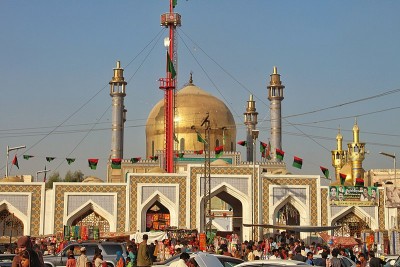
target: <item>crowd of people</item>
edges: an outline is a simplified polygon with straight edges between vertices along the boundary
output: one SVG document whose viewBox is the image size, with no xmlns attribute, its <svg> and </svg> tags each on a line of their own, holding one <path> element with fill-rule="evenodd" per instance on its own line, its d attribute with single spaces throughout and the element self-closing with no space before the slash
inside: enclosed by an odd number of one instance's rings
<svg viewBox="0 0 400 267">
<path fill-rule="evenodd" d="M 246 241 L 239 243 L 237 236 L 217 237 L 209 244 L 203 250 L 209 253 L 216 253 L 227 256 L 233 257 L 247 261 L 252 261 L 266 259 L 276 259 L 301 261 L 313 266 L 334 267 L 347 267 L 343 260 L 339 255 L 347 257 L 354 261 L 358 267 L 381 267 L 386 263 L 380 258 L 375 256 L 375 252 L 371 250 L 363 249 L 359 247 L 349 248 L 345 248 L 338 245 L 331 245 L 315 243 L 307 244 L 301 240 L 296 239 L 292 236 L 284 232 L 274 237 L 270 237 L 258 242 Z M 176 239 L 156 240 L 152 242 L 148 242 L 148 235 L 144 234 L 142 242 L 138 243 L 133 239 L 126 243 L 127 251 L 125 256 L 121 251 L 117 252 L 116 260 L 117 264 L 116 267 L 146 267 L 150 266 L 155 262 L 161 262 L 166 260 L 175 255 L 180 255 L 180 259 L 175 262 L 171 267 L 185 267 L 183 266 L 195 267 L 196 263 L 191 260 L 188 253 L 193 252 L 200 251 L 200 241 L 197 235 L 193 235 L 185 239 Z M 44 267 L 43 255 L 43 251 L 40 246 L 33 241 L 27 235 L 19 238 L 17 242 L 16 255 L 13 260 L 12 267 Z M 74 255 L 74 251 L 70 250 L 67 254 L 67 260 L 66 267 L 98 267 L 107 266 L 107 262 L 103 260 L 101 249 L 96 249 L 93 258 L 89 259 L 86 255 L 86 247 L 81 247 L 79 256 Z"/>
</svg>

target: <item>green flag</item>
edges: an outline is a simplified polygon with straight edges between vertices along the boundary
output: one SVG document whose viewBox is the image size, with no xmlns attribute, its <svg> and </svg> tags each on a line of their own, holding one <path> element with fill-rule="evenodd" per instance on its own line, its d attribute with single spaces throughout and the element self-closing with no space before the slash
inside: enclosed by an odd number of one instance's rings
<svg viewBox="0 0 400 267">
<path fill-rule="evenodd" d="M 30 155 L 23 155 L 23 157 L 25 160 L 29 160 L 31 158 L 35 156 Z"/>
<path fill-rule="evenodd" d="M 294 156 L 294 160 L 292 166 L 296 168 L 300 169 L 302 168 L 303 160 L 301 158 Z"/>
<path fill-rule="evenodd" d="M 70 164 L 71 166 L 71 162 L 72 164 L 75 160 L 75 158 L 66 158 L 66 160 L 69 166 Z"/>
<path fill-rule="evenodd" d="M 172 61 L 168 52 L 167 53 L 167 71 L 171 73 L 171 77 L 173 80 L 176 76 L 176 72 Z"/>
<path fill-rule="evenodd" d="M 131 158 L 131 160 L 129 160 L 133 163 L 136 163 L 140 161 L 141 159 L 141 157 L 137 157 L 135 158 Z"/>
<path fill-rule="evenodd" d="M 98 162 L 98 159 L 88 159 L 88 162 L 89 166 L 92 170 L 96 170 Z"/>
<path fill-rule="evenodd" d="M 177 0 L 173 0 L 173 7 L 174 9 L 177 5 Z"/>
<path fill-rule="evenodd" d="M 121 165 L 122 159 L 118 158 L 114 158 L 116 159 L 112 159 L 111 164 L 111 168 L 114 169 L 121 169 Z"/>
<path fill-rule="evenodd" d="M 325 178 L 329 179 L 329 170 L 327 168 L 320 166 L 320 168 L 325 177 Z"/>
<path fill-rule="evenodd" d="M 219 158 L 223 153 L 223 146 L 219 146 L 215 148 L 215 154 L 216 158 Z"/>
<path fill-rule="evenodd" d="M 54 160 L 56 158 L 54 157 L 46 157 L 46 161 L 50 162 Z"/>
<path fill-rule="evenodd" d="M 200 133 L 197 133 L 197 140 L 202 143 L 206 144 L 207 143 L 206 140 L 203 139 Z"/>
</svg>

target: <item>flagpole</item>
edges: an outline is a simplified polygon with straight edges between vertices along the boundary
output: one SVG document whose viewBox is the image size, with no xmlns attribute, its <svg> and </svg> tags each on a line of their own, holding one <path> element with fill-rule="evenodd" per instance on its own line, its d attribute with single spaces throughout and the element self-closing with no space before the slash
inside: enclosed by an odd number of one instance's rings
<svg viewBox="0 0 400 267">
<path fill-rule="evenodd" d="M 25 145 L 16 147 L 14 147 L 10 148 L 7 144 L 7 155 L 6 170 L 6 177 L 8 177 L 8 169 L 9 153 L 11 151 L 16 150 L 24 148 L 26 148 L 26 146 Z"/>
</svg>

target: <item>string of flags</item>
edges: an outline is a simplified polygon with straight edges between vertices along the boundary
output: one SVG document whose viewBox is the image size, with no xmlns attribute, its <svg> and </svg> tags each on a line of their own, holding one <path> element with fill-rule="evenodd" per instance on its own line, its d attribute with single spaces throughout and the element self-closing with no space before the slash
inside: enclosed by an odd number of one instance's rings
<svg viewBox="0 0 400 267">
<path fill-rule="evenodd" d="M 260 152 L 262 157 L 267 159 L 271 159 L 270 152 L 271 154 L 271 146 L 270 142 L 266 143 L 260 141 Z M 115 159 L 111 159 L 111 169 L 121 169 L 122 159 L 118 158 L 113 158 Z M 303 159 L 294 155 L 292 166 L 296 168 L 301 169 L 303 165 Z M 96 170 L 99 160 L 98 158 L 88 158 L 88 165 L 92 170 Z M 221 145 L 214 148 L 214 150 L 216 159 L 222 156 L 225 148 Z M 275 152 L 278 159 L 283 160 L 285 153 L 283 150 L 276 148 Z M 321 165 L 320 168 L 325 178 L 329 179 L 329 170 Z M 207 141 L 202 137 L 200 133 L 197 133 L 197 140 L 202 143 L 207 144 Z M 12 165 L 15 165 L 19 170 L 19 165 L 17 155 L 15 155 L 12 161 Z M 130 160 L 131 163 L 136 163 L 141 161 L 141 157 L 132 157 Z M 76 158 L 66 158 L 68 165 L 70 165 L 75 162 Z M 182 152 L 174 154 L 176 158 L 184 158 L 185 153 Z M 243 146 L 248 146 L 247 141 L 238 141 L 237 144 Z M 346 174 L 340 174 L 340 178 L 342 183 L 346 180 Z M 23 159 L 28 160 L 34 157 L 33 155 L 23 155 Z M 56 157 L 45 157 L 46 161 L 50 162 L 56 159 Z M 200 155 L 205 152 L 202 150 L 195 150 L 194 154 Z M 159 157 L 157 156 L 150 156 L 149 159 L 155 161 L 157 161 Z"/>
<path fill-rule="evenodd" d="M 260 142 L 260 150 L 261 156 L 262 158 L 271 159 L 271 154 L 270 156 L 271 150 L 271 145 L 269 141 L 268 144 L 261 141 Z M 295 156 L 294 155 L 292 166 L 299 169 L 302 169 L 303 163 L 303 159 L 299 157 Z M 281 160 L 283 160 L 286 153 L 282 150 L 277 148 L 275 149 L 276 155 L 276 157 Z M 326 167 L 320 166 L 320 168 L 325 178 L 329 179 L 329 171 Z M 245 146 L 245 148 L 248 144 L 247 141 L 242 140 L 244 141 L 238 141 L 237 144 L 241 146 Z M 342 178 L 344 182 L 345 176 L 344 178 L 340 177 Z"/>
</svg>

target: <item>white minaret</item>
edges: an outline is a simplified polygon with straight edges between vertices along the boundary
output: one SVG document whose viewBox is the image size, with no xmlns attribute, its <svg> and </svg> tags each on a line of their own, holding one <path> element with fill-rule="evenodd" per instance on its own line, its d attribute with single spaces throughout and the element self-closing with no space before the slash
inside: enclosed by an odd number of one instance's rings
<svg viewBox="0 0 400 267">
<path fill-rule="evenodd" d="M 114 75 L 109 83 L 110 85 L 110 95 L 112 98 L 112 131 L 111 150 L 110 159 L 123 159 L 123 151 L 124 129 L 124 124 L 126 120 L 126 110 L 124 106 L 124 97 L 126 96 L 125 89 L 127 82 L 124 81 L 123 70 L 120 66 L 120 61 L 117 61 L 116 68 L 114 68 Z"/>
<path fill-rule="evenodd" d="M 253 130 L 255 130 L 256 129 L 258 112 L 256 112 L 255 102 L 253 99 L 253 95 L 249 95 L 251 96 L 247 102 L 246 112 L 244 114 L 244 123 L 246 126 L 247 135 L 246 136 L 246 140 L 247 146 L 246 144 L 247 159 L 248 163 L 253 161 L 253 150 L 255 149 L 253 145 Z"/>
<path fill-rule="evenodd" d="M 286 87 L 281 84 L 280 76 L 277 71 L 277 67 L 274 66 L 273 72 L 270 76 L 270 83 L 267 87 L 268 91 L 268 98 L 270 101 L 270 124 L 271 130 L 270 134 L 271 150 L 271 157 L 272 161 L 281 161 L 276 156 L 276 149 L 282 149 L 282 136 L 281 107 L 281 103 L 284 98 L 283 93 L 283 89 Z"/>
</svg>

